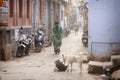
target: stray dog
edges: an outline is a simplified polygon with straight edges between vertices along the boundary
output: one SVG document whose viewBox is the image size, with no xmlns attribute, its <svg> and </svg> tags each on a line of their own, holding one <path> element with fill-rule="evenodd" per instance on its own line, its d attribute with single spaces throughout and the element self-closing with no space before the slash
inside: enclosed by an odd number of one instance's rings
<svg viewBox="0 0 120 80">
<path fill-rule="evenodd" d="M 57 69 L 57 71 L 66 71 L 68 66 L 65 66 L 60 60 L 56 60 L 55 63 L 55 65 Z"/>
<path fill-rule="evenodd" d="M 82 70 L 82 56 L 80 54 L 80 58 L 78 55 L 78 57 L 74 56 L 66 56 L 63 54 L 62 53 L 62 57 L 64 64 L 67 62 L 68 66 L 71 65 L 71 73 L 72 71 L 72 66 L 74 62 L 75 64 L 75 62 L 79 64 L 80 72 L 81 74 Z"/>
</svg>

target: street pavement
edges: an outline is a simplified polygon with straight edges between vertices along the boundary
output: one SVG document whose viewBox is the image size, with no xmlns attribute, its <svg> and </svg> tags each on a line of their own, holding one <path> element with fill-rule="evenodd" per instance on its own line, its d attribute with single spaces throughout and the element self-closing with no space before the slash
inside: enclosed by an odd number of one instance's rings
<svg viewBox="0 0 120 80">
<path fill-rule="evenodd" d="M 61 54 L 70 55 L 77 55 L 82 54 L 82 58 L 85 59 L 87 59 L 87 52 L 88 54 L 87 48 L 83 47 L 83 44 L 81 42 L 82 29 L 80 28 L 78 35 L 75 35 L 74 31 L 72 31 L 70 35 L 68 37 L 64 38 L 63 39 L 62 45 L 61 48 L 61 53 L 59 55 L 55 55 L 54 53 L 53 46 L 49 47 L 43 49 L 42 52 L 38 53 L 31 51 L 31 52 L 30 56 L 25 56 L 20 58 L 16 58 L 6 62 L 0 61 L 0 80 L 102 80 L 98 75 L 94 75 L 90 74 L 87 73 L 87 69 L 88 65 L 84 63 L 83 66 L 83 70 L 81 74 L 79 72 L 79 68 L 77 63 L 74 63 L 73 66 L 73 72 L 55 72 L 54 70 L 55 66 L 54 62 L 58 59 L 60 59 L 62 58 Z"/>
</svg>

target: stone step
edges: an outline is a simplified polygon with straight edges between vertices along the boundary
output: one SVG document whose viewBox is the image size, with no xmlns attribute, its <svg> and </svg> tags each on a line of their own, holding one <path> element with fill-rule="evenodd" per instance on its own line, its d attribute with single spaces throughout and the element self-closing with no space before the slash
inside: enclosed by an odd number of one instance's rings
<svg viewBox="0 0 120 80">
<path fill-rule="evenodd" d="M 102 74 L 105 69 L 108 68 L 112 67 L 112 65 L 113 67 L 112 62 L 105 62 L 93 61 L 89 61 L 88 66 L 89 64 L 88 69 L 88 73 L 93 74 Z"/>
<path fill-rule="evenodd" d="M 103 63 L 104 62 L 93 61 L 89 61 L 88 65 L 97 66 L 102 67 Z"/>
<path fill-rule="evenodd" d="M 114 65 L 120 65 L 120 55 L 113 55 L 111 56 L 111 60 L 113 64 Z"/>
<path fill-rule="evenodd" d="M 120 55 L 113 55 L 112 54 L 111 59 L 120 59 Z"/>
</svg>

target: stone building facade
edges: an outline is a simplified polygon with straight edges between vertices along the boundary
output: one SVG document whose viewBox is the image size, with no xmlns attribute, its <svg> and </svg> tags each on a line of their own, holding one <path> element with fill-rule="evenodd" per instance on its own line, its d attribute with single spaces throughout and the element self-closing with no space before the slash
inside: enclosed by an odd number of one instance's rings
<svg viewBox="0 0 120 80">
<path fill-rule="evenodd" d="M 16 47 L 17 47 L 16 43 L 20 33 L 19 33 L 21 26 L 23 29 L 23 33 L 26 34 L 34 34 L 38 29 L 40 27 L 44 25 L 45 29 L 46 27 L 47 32 L 49 32 L 51 31 L 51 27 L 53 27 L 55 21 L 59 21 L 60 23 L 61 11 L 61 4 L 63 4 L 63 8 L 66 2 L 65 0 L 0 0 L 0 38 L 1 36 L 0 41 L 0 60 L 9 60 L 12 53 L 16 51 Z M 62 13 L 64 14 L 64 12 Z M 62 16 L 64 17 L 64 15 Z"/>
</svg>

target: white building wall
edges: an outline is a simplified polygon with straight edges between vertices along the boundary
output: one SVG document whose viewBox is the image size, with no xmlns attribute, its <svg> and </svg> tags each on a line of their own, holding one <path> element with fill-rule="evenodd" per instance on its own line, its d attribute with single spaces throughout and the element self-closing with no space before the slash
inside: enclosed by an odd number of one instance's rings
<svg viewBox="0 0 120 80">
<path fill-rule="evenodd" d="M 89 45 L 88 50 L 89 48 L 89 54 L 93 56 L 95 60 L 96 59 L 100 59 L 101 57 L 101 61 L 104 57 L 106 59 L 111 57 L 112 51 L 115 46 L 117 47 L 118 46 L 114 43 L 119 43 L 120 41 L 120 36 L 119 38 L 120 32 L 120 8 L 119 10 L 120 6 L 120 0 L 110 0 L 112 1 L 108 0 L 91 0 L 87 3 L 89 4 L 88 6 L 89 10 L 88 17 L 89 17 L 88 20 L 89 23 L 88 24 L 89 28 L 88 26 L 89 34 L 88 32 L 89 36 Z"/>
</svg>

